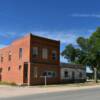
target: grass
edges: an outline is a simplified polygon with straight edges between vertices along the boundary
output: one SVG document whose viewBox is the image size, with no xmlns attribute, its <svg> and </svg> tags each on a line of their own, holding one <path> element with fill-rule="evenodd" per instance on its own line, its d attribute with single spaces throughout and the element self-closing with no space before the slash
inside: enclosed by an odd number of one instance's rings
<svg viewBox="0 0 100 100">
<path fill-rule="evenodd" d="M 70 83 L 62 84 L 64 83 L 60 84 L 56 84 L 46 85 L 47 86 L 43 85 L 36 85 L 34 86 L 44 88 L 47 87 L 64 87 L 62 86 L 71 87 L 76 87 L 89 86 L 100 85 L 100 81 L 97 83 L 96 83 L 93 81 L 88 81 L 84 83 Z M 17 84 L 13 82 L 11 83 L 6 82 L 2 81 L 1 80 L 0 85 L 4 85 L 15 86 L 19 86 Z"/>
<path fill-rule="evenodd" d="M 13 82 L 11 83 L 2 81 L 1 80 L 0 85 L 8 85 L 13 86 L 17 86 L 17 84 Z"/>
</svg>

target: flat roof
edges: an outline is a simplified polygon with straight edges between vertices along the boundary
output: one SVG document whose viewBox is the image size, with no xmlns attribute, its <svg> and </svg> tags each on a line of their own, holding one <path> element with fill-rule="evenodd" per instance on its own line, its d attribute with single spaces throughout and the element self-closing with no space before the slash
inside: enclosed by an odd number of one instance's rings
<svg viewBox="0 0 100 100">
<path fill-rule="evenodd" d="M 35 35 L 32 33 L 29 34 L 32 35 L 34 37 L 43 39 L 53 41 L 60 42 L 60 40 L 53 39 L 43 36 L 45 37 L 41 36 Z"/>
<path fill-rule="evenodd" d="M 65 63 L 60 63 L 61 68 L 72 68 L 79 69 L 77 68 L 81 69 L 84 69 L 85 67 L 81 64 L 77 64 Z"/>
<path fill-rule="evenodd" d="M 42 39 L 54 42 L 58 42 L 57 43 L 59 42 L 60 44 L 60 40 L 56 40 L 44 37 L 36 35 L 33 34 L 33 33 L 30 33 L 26 34 L 26 35 L 16 39 L 11 43 L 8 45 L 0 48 L 0 49 L 4 49 L 17 42 L 18 41 L 19 41 L 26 37 L 31 36 L 33 37 Z"/>
</svg>

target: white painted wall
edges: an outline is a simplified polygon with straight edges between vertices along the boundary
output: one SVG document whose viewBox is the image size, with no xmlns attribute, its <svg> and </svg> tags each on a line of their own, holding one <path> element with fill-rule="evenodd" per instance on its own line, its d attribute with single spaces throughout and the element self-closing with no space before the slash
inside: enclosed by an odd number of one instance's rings
<svg viewBox="0 0 100 100">
<path fill-rule="evenodd" d="M 86 71 L 82 69 L 69 68 L 61 68 L 61 73 L 60 73 L 62 81 L 63 79 L 66 80 L 64 79 L 68 80 L 66 79 L 72 79 L 72 72 L 76 73 L 75 74 L 75 79 L 82 79 L 86 79 Z M 64 72 L 67 71 L 68 73 L 68 77 L 64 77 Z M 80 78 L 79 75 L 80 71 L 82 73 L 82 77 Z"/>
</svg>

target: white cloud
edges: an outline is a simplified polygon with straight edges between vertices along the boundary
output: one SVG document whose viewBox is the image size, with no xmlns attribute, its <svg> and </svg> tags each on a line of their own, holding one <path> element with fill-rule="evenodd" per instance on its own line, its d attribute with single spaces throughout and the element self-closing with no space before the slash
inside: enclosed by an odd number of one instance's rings
<svg viewBox="0 0 100 100">
<path fill-rule="evenodd" d="M 68 45 L 66 44 L 72 43 L 74 45 L 78 45 L 76 43 L 76 39 L 80 36 L 89 37 L 94 30 L 95 29 L 90 29 L 86 30 L 85 31 L 83 30 L 76 30 L 62 31 L 52 31 L 54 32 L 46 31 L 35 31 L 31 32 L 35 35 L 36 35 L 48 38 L 56 40 L 60 40 L 61 42 L 61 46 L 63 44 Z M 9 39 L 10 39 L 16 36 L 17 35 L 20 37 L 25 36 L 23 35 L 28 34 L 26 32 L 19 34 L 11 32 L 10 31 L 9 36 L 7 33 L 7 36 L 5 34 L 4 37 L 7 37 Z M 60 57 L 60 61 L 63 62 L 67 62 L 66 58 L 65 60 L 61 55 Z M 6 46 L 7 45 L 0 44 L 0 48 L 2 48 Z"/>
<path fill-rule="evenodd" d="M 79 36 L 88 37 L 92 34 L 91 33 L 92 29 L 90 29 L 86 31 L 79 30 L 75 30 L 71 31 L 73 30 L 69 31 L 64 31 L 56 32 L 58 31 L 54 32 L 49 32 L 45 31 L 47 32 L 43 31 L 45 32 L 41 31 L 37 32 L 32 32 L 33 34 L 41 36 L 52 39 L 59 40 L 61 41 L 61 43 L 67 44 L 71 43 L 75 45 L 78 45 L 76 44 L 76 40 Z"/>
<path fill-rule="evenodd" d="M 73 33 L 69 31 L 70 32 L 32 32 L 33 34 L 41 36 L 52 39 L 59 40 L 62 42 L 60 43 L 74 43 L 75 41 L 76 35 L 73 34 L 75 33 Z"/>
<path fill-rule="evenodd" d="M 74 30 L 60 31 L 34 31 L 32 32 L 33 34 L 48 38 L 56 40 L 60 40 L 61 42 L 61 44 L 70 44 L 71 43 L 76 46 L 77 45 L 76 40 L 79 36 L 82 36 L 86 38 L 87 37 L 89 37 L 94 30 L 95 29 L 81 30 L 76 30 L 72 29 Z M 11 40 L 15 40 L 15 38 L 18 38 L 23 36 L 28 33 L 25 32 L 20 34 L 19 34 L 15 32 L 9 32 L 9 34 L 0 34 L 1 38 L 1 43 L 0 47 L 4 47 L 4 45 L 2 45 L 3 41 L 4 39 L 5 41 L 5 37 L 7 41 Z"/>
<path fill-rule="evenodd" d="M 72 14 L 69 16 L 76 17 L 80 17 L 89 18 L 87 17 L 92 18 L 100 18 L 100 14 L 82 14 L 74 13 L 76 14 Z"/>
</svg>

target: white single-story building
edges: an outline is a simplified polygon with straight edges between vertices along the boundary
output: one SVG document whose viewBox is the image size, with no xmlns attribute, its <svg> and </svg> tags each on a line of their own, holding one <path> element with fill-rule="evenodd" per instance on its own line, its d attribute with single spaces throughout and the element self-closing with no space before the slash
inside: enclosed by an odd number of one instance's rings
<svg viewBox="0 0 100 100">
<path fill-rule="evenodd" d="M 60 76 L 61 74 L 60 79 L 61 77 L 61 82 L 85 82 L 86 80 L 86 69 L 83 65 L 77 64 L 71 64 L 65 63 L 61 63 L 60 65 L 61 67 Z"/>
</svg>

